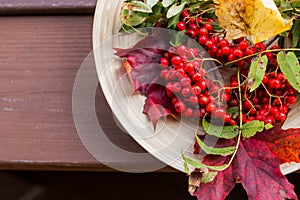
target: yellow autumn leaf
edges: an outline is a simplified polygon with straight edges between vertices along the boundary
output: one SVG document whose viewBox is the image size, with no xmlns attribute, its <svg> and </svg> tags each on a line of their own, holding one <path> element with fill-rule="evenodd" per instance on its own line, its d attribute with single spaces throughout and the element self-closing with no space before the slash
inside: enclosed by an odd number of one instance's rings
<svg viewBox="0 0 300 200">
<path fill-rule="evenodd" d="M 273 0 L 215 0 L 215 2 L 219 4 L 216 9 L 216 14 L 221 25 L 227 32 L 226 37 L 229 39 L 236 39 L 241 37 L 250 36 L 252 42 L 257 43 L 269 39 L 274 36 L 285 31 L 289 30 L 291 27 L 292 19 L 286 24 L 280 13 Z"/>
</svg>

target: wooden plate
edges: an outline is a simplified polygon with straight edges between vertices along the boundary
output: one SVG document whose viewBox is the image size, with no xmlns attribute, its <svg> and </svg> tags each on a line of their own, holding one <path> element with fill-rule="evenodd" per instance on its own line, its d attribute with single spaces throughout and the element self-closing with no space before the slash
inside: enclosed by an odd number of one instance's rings
<svg viewBox="0 0 300 200">
<path fill-rule="evenodd" d="M 97 4 L 94 21 L 93 38 L 94 56 L 98 75 L 101 86 L 108 103 L 117 119 L 125 130 L 144 148 L 150 153 L 157 158 L 168 165 L 180 171 L 184 172 L 183 161 L 181 157 L 181 151 L 189 156 L 194 158 L 193 151 L 194 134 L 198 127 L 197 123 L 186 121 L 172 119 L 160 120 L 155 131 L 154 130 L 152 124 L 147 117 L 142 112 L 144 101 L 144 97 L 132 94 L 133 90 L 132 86 L 121 64 L 120 59 L 113 55 L 115 47 L 122 48 L 127 48 L 135 44 L 141 36 L 135 34 L 119 34 L 120 24 L 119 16 L 123 0 L 100 0 Z M 285 164 L 281 166 L 284 174 L 290 173 L 300 168 L 300 164 Z"/>
</svg>

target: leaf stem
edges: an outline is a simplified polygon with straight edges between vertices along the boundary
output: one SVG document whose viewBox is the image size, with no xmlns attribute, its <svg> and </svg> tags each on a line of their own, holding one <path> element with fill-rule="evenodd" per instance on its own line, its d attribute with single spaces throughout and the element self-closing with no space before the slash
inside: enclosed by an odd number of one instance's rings
<svg viewBox="0 0 300 200">
<path fill-rule="evenodd" d="M 241 129 L 243 125 L 242 118 L 242 91 L 240 86 L 241 86 L 240 74 L 240 70 L 242 69 L 238 68 L 237 75 L 238 82 L 239 88 L 239 106 L 240 118 L 240 122 L 239 126 L 240 126 L 239 130 L 237 143 L 235 151 L 230 159 L 230 160 L 226 166 L 226 167 L 223 168 L 223 170 L 226 170 L 232 163 L 236 155 L 239 148 L 239 147 L 241 140 L 242 133 L 242 129 Z"/>
</svg>

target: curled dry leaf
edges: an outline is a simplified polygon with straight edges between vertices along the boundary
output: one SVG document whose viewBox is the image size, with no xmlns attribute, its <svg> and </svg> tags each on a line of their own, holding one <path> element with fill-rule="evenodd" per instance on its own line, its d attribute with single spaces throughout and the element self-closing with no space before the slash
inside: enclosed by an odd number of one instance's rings
<svg viewBox="0 0 300 200">
<path fill-rule="evenodd" d="M 226 38 L 231 39 L 236 39 L 241 37 L 250 36 L 252 41 L 256 43 L 266 40 L 278 34 L 290 29 L 292 21 L 290 21 L 286 24 L 280 13 L 273 0 L 215 0 L 215 2 L 219 4 L 216 10 L 216 14 L 221 25 L 227 32 Z"/>
</svg>

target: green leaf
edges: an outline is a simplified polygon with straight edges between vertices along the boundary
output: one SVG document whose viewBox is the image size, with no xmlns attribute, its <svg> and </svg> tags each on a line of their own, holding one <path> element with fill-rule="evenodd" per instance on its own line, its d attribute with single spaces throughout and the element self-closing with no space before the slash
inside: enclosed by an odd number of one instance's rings
<svg viewBox="0 0 300 200">
<path fill-rule="evenodd" d="M 250 88 L 250 92 L 252 92 L 259 87 L 262 82 L 266 69 L 266 67 L 268 63 L 268 59 L 266 55 L 261 57 L 260 56 L 253 61 L 252 61 L 249 72 L 248 77 L 248 85 Z"/>
<path fill-rule="evenodd" d="M 146 3 L 150 8 L 151 8 L 156 5 L 159 1 L 160 0 L 147 0 Z"/>
<path fill-rule="evenodd" d="M 236 148 L 235 146 L 231 147 L 217 148 L 207 146 L 204 142 L 202 142 L 200 138 L 196 135 L 196 140 L 199 145 L 203 151 L 207 154 L 216 155 L 226 156 L 231 155 L 235 152 Z"/>
<path fill-rule="evenodd" d="M 188 164 L 187 162 L 184 162 L 184 169 L 186 173 L 186 174 L 190 175 L 191 173 L 189 169 Z"/>
<path fill-rule="evenodd" d="M 209 166 L 204 164 L 200 162 L 187 157 L 182 153 L 182 156 L 183 160 L 192 166 L 199 169 L 201 168 L 205 168 L 216 171 L 221 171 L 225 169 L 227 166 L 228 168 L 228 164 L 226 164 L 219 166 Z"/>
<path fill-rule="evenodd" d="M 215 136 L 219 138 L 227 139 L 231 139 L 235 138 L 238 134 L 239 132 L 239 128 L 236 124 L 236 126 L 218 126 L 208 123 L 203 117 L 202 124 L 204 130 L 207 134 Z"/>
<path fill-rule="evenodd" d="M 300 67 L 299 62 L 296 56 L 293 52 L 289 52 L 286 54 L 282 52 L 281 52 L 277 54 L 277 59 L 281 70 L 289 82 L 291 86 L 299 92 L 300 92 Z"/>
<path fill-rule="evenodd" d="M 300 19 L 299 19 L 295 21 L 292 29 L 292 37 L 293 35 L 292 42 L 292 47 L 296 47 L 298 43 L 298 41 L 300 37 Z"/>
<path fill-rule="evenodd" d="M 265 126 L 264 127 L 264 122 L 256 120 L 254 120 L 250 122 L 245 124 L 241 127 L 243 137 L 248 138 L 253 137 L 257 132 L 261 132 L 263 131 Z"/>
<path fill-rule="evenodd" d="M 299 0 L 295 0 L 297 1 L 291 2 L 293 8 L 299 8 L 300 6 L 300 1 Z"/>
<path fill-rule="evenodd" d="M 284 10 L 292 8 L 292 6 L 290 2 L 288 1 L 282 1 L 281 4 L 281 9 Z"/>
<path fill-rule="evenodd" d="M 186 1 L 184 2 L 179 5 L 173 4 L 169 9 L 166 16 L 168 20 L 169 19 L 172 17 L 177 15 L 181 13 L 185 6 L 186 2 L 187 3 Z"/>
<path fill-rule="evenodd" d="M 268 130 L 274 127 L 272 124 L 269 123 L 265 125 L 265 129 Z"/>
<path fill-rule="evenodd" d="M 123 8 L 123 9 L 127 9 L 133 11 L 148 13 L 152 13 L 152 10 L 150 6 L 142 2 L 138 1 L 133 1 L 129 2 L 125 2 Z"/>
<path fill-rule="evenodd" d="M 175 0 L 163 0 L 162 3 L 163 7 L 166 7 L 164 8 L 171 6 L 174 2 L 175 4 Z"/>
<path fill-rule="evenodd" d="M 142 24 L 145 20 L 147 18 L 139 16 L 137 13 L 132 13 L 134 14 L 125 15 L 121 15 L 121 22 L 126 25 L 129 26 L 136 26 Z"/>
<path fill-rule="evenodd" d="M 200 182 L 202 183 L 206 183 L 204 184 L 212 182 L 214 179 L 218 174 L 218 172 L 209 172 L 205 174 L 204 172 L 202 175 L 202 177 Z"/>
<path fill-rule="evenodd" d="M 179 20 L 180 16 L 180 13 L 172 17 L 171 16 L 171 20 L 170 18 L 168 22 L 167 28 L 174 28 L 175 30 L 176 25 Z"/>
<path fill-rule="evenodd" d="M 231 107 L 225 111 L 227 112 L 227 113 L 231 115 L 233 119 L 236 119 L 238 117 L 239 113 L 239 107 Z"/>
</svg>

